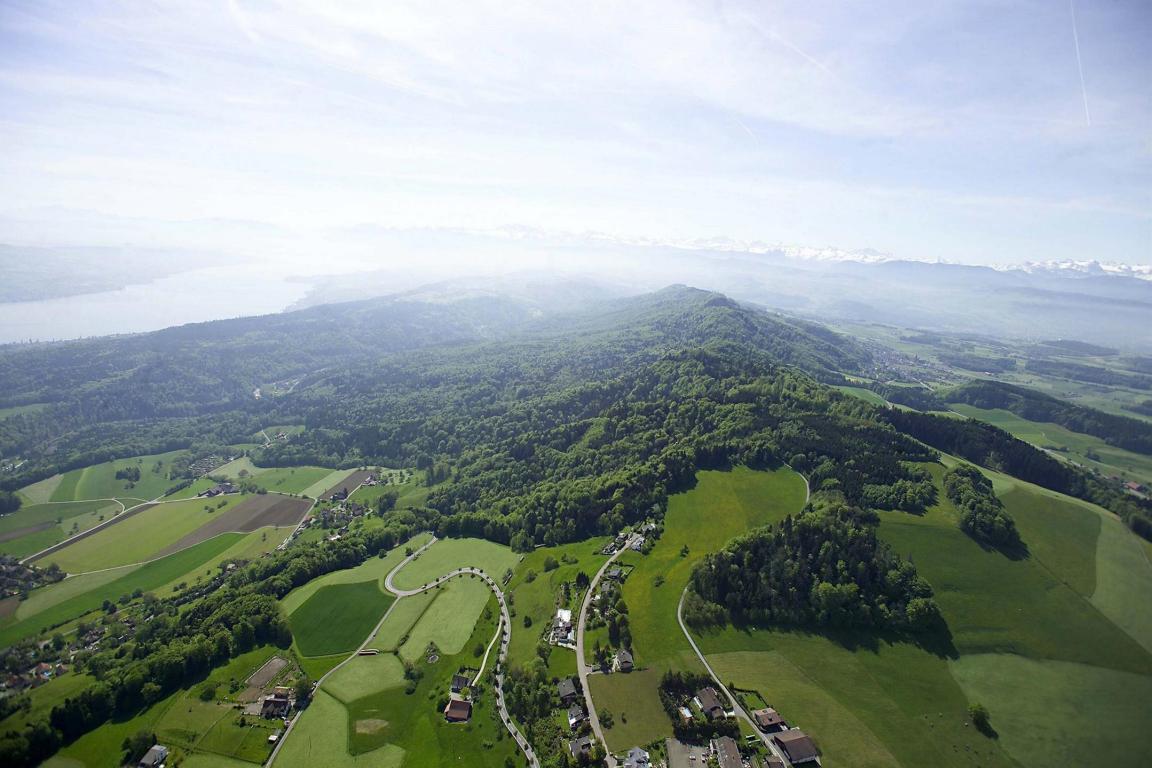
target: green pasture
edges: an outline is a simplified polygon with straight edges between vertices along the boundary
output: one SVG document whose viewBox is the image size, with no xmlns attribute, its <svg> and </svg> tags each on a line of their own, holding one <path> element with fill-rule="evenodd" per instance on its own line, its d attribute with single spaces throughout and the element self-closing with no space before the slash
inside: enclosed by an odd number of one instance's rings
<svg viewBox="0 0 1152 768">
<path fill-rule="evenodd" d="M 288 617 L 293 636 L 302 655 L 312 657 L 354 651 L 366 638 L 395 598 L 382 591 L 375 579 L 356 583 L 331 584 L 320 588 Z"/>
<path fill-rule="evenodd" d="M 86 674 L 77 674 L 70 671 L 26 692 L 32 702 L 29 711 L 19 710 L 0 721 L 0 734 L 12 730 L 21 730 L 25 724 L 48 718 L 53 707 L 64 703 L 65 699 L 75 696 L 95 682 L 94 678 Z"/>
<path fill-rule="evenodd" d="M 706 554 L 721 549 L 733 538 L 749 530 L 799 512 L 805 501 L 805 485 L 802 477 L 787 468 L 769 472 L 738 468 L 728 471 L 699 471 L 694 489 L 670 497 L 662 536 L 647 556 L 629 552 L 620 559 L 635 566 L 621 590 L 629 610 L 634 649 L 643 666 L 659 671 L 656 676 L 629 675 L 636 711 L 651 712 L 660 706 L 656 684 L 659 674 L 669 668 L 703 671 L 677 623 L 677 606 L 694 564 Z M 622 749 L 671 735 L 671 722 L 665 717 L 661 722 L 639 717 L 627 731 L 606 733 L 609 748 Z M 685 545 L 689 549 L 686 557 L 680 554 Z M 626 742 L 624 736 L 636 741 Z"/>
<path fill-rule="evenodd" d="M 108 498 L 150 500 L 160 496 L 178 481 L 169 478 L 170 466 L 173 459 L 186 452 L 173 451 L 164 453 L 119 459 L 74 470 L 64 474 L 50 497 L 50 501 L 69 501 Z M 140 481 L 133 483 L 115 477 L 116 471 L 131 467 L 138 467 L 141 474 Z"/>
<path fill-rule="evenodd" d="M 506 571 L 517 566 L 520 557 L 505 546 L 484 540 L 471 538 L 457 539 L 440 539 L 414 560 L 397 573 L 394 582 L 399 589 L 416 589 L 453 570 L 468 566 L 480 568 L 499 583 Z"/>
<path fill-rule="evenodd" d="M 253 560 L 273 550 L 285 539 L 288 528 L 269 526 L 247 533 L 232 533 L 234 543 L 222 552 L 204 563 L 200 564 L 193 570 L 174 578 L 169 582 L 154 590 L 158 596 L 165 597 L 176 591 L 176 587 L 182 583 L 193 584 L 198 581 L 211 579 L 219 570 L 220 565 L 233 562 Z"/>
<path fill-rule="evenodd" d="M 861 387 L 843 385 L 833 387 L 842 392 L 866 401 L 872 404 L 882 406 L 887 405 L 887 401 L 880 395 L 872 390 Z"/>
<path fill-rule="evenodd" d="M 177 577 L 192 571 L 230 547 L 240 538 L 241 534 L 223 534 L 207 541 L 134 569 L 125 569 L 122 575 L 111 581 L 96 580 L 88 583 L 91 588 L 58 601 L 44 599 L 41 610 L 22 619 L 18 608 L 18 620 L 0 628 L 0 647 L 10 645 L 21 639 L 38 635 L 42 630 L 63 624 L 100 608 L 104 600 L 116 601 L 121 595 L 130 594 L 135 590 L 153 591 Z M 57 589 L 69 584 L 70 579 L 43 589 Z M 40 596 L 38 591 L 32 593 L 30 599 Z"/>
<path fill-rule="evenodd" d="M 656 691 L 664 670 L 652 668 L 625 674 L 593 675 L 587 679 L 599 717 L 603 720 L 605 713 L 612 713 L 613 726 L 605 731 L 605 737 L 613 749 L 625 749 L 624 744 L 632 746 L 648 743 L 656 738 L 652 734 L 668 732 L 671 736 L 671 723 L 658 696 L 637 695 L 637 690 Z"/>
<path fill-rule="evenodd" d="M 383 624 L 371 646 L 385 652 L 397 651 L 406 640 L 416 623 L 441 592 L 434 590 L 430 590 L 419 594 L 398 599 L 391 611 L 387 621 Z"/>
<path fill-rule="evenodd" d="M 404 666 L 394 653 L 381 653 L 373 656 L 356 656 L 352 658 L 329 677 L 324 683 L 324 690 L 342 702 L 351 702 L 384 690 L 404 685 Z"/>
<path fill-rule="evenodd" d="M 271 492 L 300 495 L 309 487 L 322 481 L 333 473 L 331 468 L 304 466 L 300 467 L 265 469 L 253 478 L 258 485 Z"/>
<path fill-rule="evenodd" d="M 345 470 L 333 470 L 317 480 L 303 490 L 302 495 L 317 499 L 329 489 L 342 481 L 354 472 L 354 470 L 343 469 Z"/>
<path fill-rule="evenodd" d="M 20 603 L 15 615 L 17 619 L 29 618 L 67 600 L 124 577 L 142 566 L 130 565 L 119 568 L 67 577 L 63 581 L 34 590 L 29 594 L 28 598 Z"/>
<path fill-rule="evenodd" d="M 427 534 L 419 534 L 408 541 L 392 549 L 383 557 L 373 557 L 356 567 L 332 572 L 311 581 L 292 591 L 282 599 L 281 603 L 286 614 L 292 614 L 321 588 L 330 585 L 355 583 L 375 579 L 383 591 L 385 576 L 405 559 L 407 548 L 415 549 L 424 544 L 429 538 Z"/>
<path fill-rule="evenodd" d="M 1152 484 L 1152 456 L 1142 455 L 1110 445 L 1100 438 L 1069 430 L 1057 424 L 1030 421 L 1008 411 L 999 409 L 994 410 L 982 409 L 962 404 L 952 404 L 952 408 L 959 413 L 1000 427 L 1016 437 L 1039 447 L 1052 449 L 1060 455 L 1087 467 L 1097 469 L 1105 475 L 1119 475 Z M 1087 453 L 1093 453 L 1098 459 L 1089 459 Z"/>
<path fill-rule="evenodd" d="M 491 599 L 495 603 L 490 589 L 482 579 L 460 576 L 436 588 L 437 595 L 410 631 L 408 640 L 399 649 L 400 656 L 409 661 L 421 658 L 430 643 L 435 643 L 442 653 L 452 655 L 460 653 L 468 639 L 472 635 L 478 619 Z M 484 640 L 485 647 L 490 638 Z"/>
<path fill-rule="evenodd" d="M 162 503 L 132 515 L 41 559 L 37 564 L 43 566 L 55 563 L 68 573 L 80 573 L 145 561 L 156 557 L 159 552 L 221 515 L 244 499 L 242 495 L 232 495 L 216 499 L 199 499 Z"/>
<path fill-rule="evenodd" d="M 19 493 L 23 498 L 25 504 L 42 504 L 50 501 L 56 489 L 62 481 L 63 475 L 56 474 L 20 489 Z"/>
<path fill-rule="evenodd" d="M 510 641 L 508 661 L 510 666 L 525 665 L 535 657 L 535 649 L 541 633 L 548 629 L 558 607 L 572 608 L 574 618 L 578 614 L 583 592 L 578 592 L 572 584 L 569 605 L 556 605 L 562 583 L 574 583 L 577 574 L 581 571 L 592 577 L 608 557 L 599 552 L 611 539 L 607 537 L 599 537 L 581 542 L 537 549 L 525 555 L 506 591 L 511 594 L 517 614 L 515 630 Z M 552 571 L 545 571 L 543 565 L 546 558 L 553 558 L 560 566 Z M 523 617 L 530 617 L 532 628 L 523 628 Z M 536 576 L 530 582 L 526 576 L 533 572 Z"/>
<path fill-rule="evenodd" d="M 321 689 L 317 691 L 309 707 L 303 712 L 273 764 L 277 768 L 314 768 L 321 765 L 332 768 L 398 768 L 405 763 L 405 751 L 396 745 L 384 745 L 375 750 L 356 755 L 350 753 L 351 726 L 347 709 L 341 702 Z"/>
<path fill-rule="evenodd" d="M 121 510 L 121 506 L 113 501 L 98 500 L 66 503 L 50 503 L 26 505 L 16 512 L 0 517 L 0 537 L 16 536 L 0 542 L 0 553 L 20 557 L 28 556 L 60 542 L 71 536 L 89 529 Z M 40 530 L 26 530 L 40 527 L 46 525 L 51 526 Z"/>
</svg>

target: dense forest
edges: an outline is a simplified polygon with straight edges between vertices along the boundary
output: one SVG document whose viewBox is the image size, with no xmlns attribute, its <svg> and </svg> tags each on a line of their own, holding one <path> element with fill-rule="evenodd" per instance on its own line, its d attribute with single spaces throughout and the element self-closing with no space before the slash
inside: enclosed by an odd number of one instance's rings
<svg viewBox="0 0 1152 768">
<path fill-rule="evenodd" d="M 1023 544 L 1014 522 L 1004 509 L 1002 503 L 994 493 L 991 481 L 976 468 L 965 463 L 948 470 L 944 475 L 943 486 L 947 497 L 961 513 L 960 528 L 980 543 L 1014 553 L 1023 549 Z"/>
<path fill-rule="evenodd" d="M 698 625 L 731 621 L 740 625 L 791 625 L 827 628 L 860 628 L 918 632 L 934 627 L 940 618 L 930 585 L 917 574 L 915 566 L 897 555 L 877 537 L 878 515 L 826 497 L 818 500 L 796 517 L 788 516 L 778 525 L 759 529 L 730 543 L 725 549 L 704 558 L 692 572 L 691 587 L 696 599 L 685 602 L 685 620 Z"/>
<path fill-rule="evenodd" d="M 994 381 L 975 380 L 944 393 L 943 399 L 952 403 L 964 403 L 978 408 L 1007 410 L 1021 417 L 1032 421 L 1056 423 L 1070 430 L 1099 437 L 1109 444 L 1142 454 L 1152 454 L 1152 424 L 1141 420 L 1111 414 L 1095 409 L 1067 402 L 1028 388 Z"/>
</svg>

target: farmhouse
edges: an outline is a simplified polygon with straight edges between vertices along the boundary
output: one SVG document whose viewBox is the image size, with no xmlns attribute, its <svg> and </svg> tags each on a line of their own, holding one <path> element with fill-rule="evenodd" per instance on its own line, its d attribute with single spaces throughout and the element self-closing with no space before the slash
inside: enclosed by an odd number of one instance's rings
<svg viewBox="0 0 1152 768">
<path fill-rule="evenodd" d="M 569 742 L 569 750 L 573 757 L 578 760 L 583 756 L 587 757 L 591 755 L 593 743 L 589 737 L 582 737 Z"/>
<path fill-rule="evenodd" d="M 695 698 L 702 712 L 710 719 L 715 720 L 725 717 L 725 711 L 717 692 L 713 687 L 707 687 L 697 692 Z"/>
<path fill-rule="evenodd" d="M 451 693 L 460 693 L 465 688 L 470 687 L 470 679 L 463 675 L 457 674 L 453 676 L 451 684 Z"/>
<path fill-rule="evenodd" d="M 261 706 L 260 713 L 262 717 L 269 718 L 285 718 L 290 711 L 291 707 L 289 688 L 281 686 L 274 688 L 272 693 L 264 697 Z"/>
<path fill-rule="evenodd" d="M 451 699 L 443 710 L 444 718 L 449 722 L 466 722 L 470 719 L 472 707 L 471 703 L 467 701 L 456 699 Z"/>
<path fill-rule="evenodd" d="M 152 746 L 141 759 L 138 764 L 138 768 L 158 768 L 164 764 L 168 756 L 169 751 L 166 747 L 157 744 Z"/>
<path fill-rule="evenodd" d="M 719 768 L 743 768 L 742 762 L 738 747 L 736 743 L 731 737 L 723 736 L 712 741 L 712 749 L 715 754 Z"/>
<path fill-rule="evenodd" d="M 571 610 L 565 609 L 558 609 L 553 624 L 551 639 L 554 644 L 571 644 L 575 642 L 575 632 L 571 616 Z"/>
<path fill-rule="evenodd" d="M 638 747 L 635 747 L 629 750 L 623 763 L 623 768 L 647 768 L 651 765 L 649 753 Z"/>
<path fill-rule="evenodd" d="M 771 708 L 765 708 L 753 712 L 753 717 L 758 727 L 764 732 L 769 733 L 787 729 L 787 724 L 775 709 Z"/>
<path fill-rule="evenodd" d="M 606 571 L 603 578 L 613 581 L 623 581 L 623 570 L 617 567 L 613 567 Z"/>
<path fill-rule="evenodd" d="M 614 661 L 614 668 L 620 672 L 630 672 L 633 670 L 634 662 L 632 654 L 626 649 L 617 650 Z"/>
<path fill-rule="evenodd" d="M 557 692 L 562 703 L 566 706 L 573 704 L 579 696 L 574 680 L 571 678 L 563 678 L 557 685 Z"/>
<path fill-rule="evenodd" d="M 782 749 L 789 761 L 793 764 L 815 761 L 818 757 L 818 752 L 812 740 L 802 730 L 794 728 L 790 730 L 779 733 L 773 737 L 774 742 Z"/>
</svg>

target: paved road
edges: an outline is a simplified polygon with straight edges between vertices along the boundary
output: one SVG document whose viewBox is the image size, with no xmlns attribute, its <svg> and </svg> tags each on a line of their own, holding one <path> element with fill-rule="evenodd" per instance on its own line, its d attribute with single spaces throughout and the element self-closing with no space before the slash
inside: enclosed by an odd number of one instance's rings
<svg viewBox="0 0 1152 768">
<path fill-rule="evenodd" d="M 501 720 L 524 754 L 532 768 L 540 768 L 540 763 L 531 746 L 512 720 L 506 708 L 503 692 L 503 670 L 506 660 L 511 628 L 510 614 L 504 594 L 495 580 L 478 568 L 467 567 L 454 570 L 417 589 L 411 590 L 400 589 L 394 585 L 394 576 L 406 565 L 437 541 L 435 536 L 389 572 L 385 579 L 385 586 L 400 598 L 413 596 L 435 588 L 455 577 L 470 575 L 482 578 L 496 596 L 500 605 L 501 617 L 497 630 L 500 641 L 494 690 Z M 358 650 L 322 677 L 317 683 L 317 688 L 333 673 L 358 655 L 358 651 L 369 648 L 386 620 L 399 600 L 390 607 Z M 266 764 L 271 766 L 281 747 L 288 737 L 299 716 L 291 721 Z M 484 666 L 473 681 L 479 680 Z"/>
<path fill-rule="evenodd" d="M 607 754 L 605 761 L 608 768 L 615 768 L 616 761 L 609 751 L 588 685 L 589 668 L 585 662 L 585 628 L 588 610 L 597 586 L 604 573 L 615 560 L 626 551 L 635 539 L 630 537 L 625 546 L 612 555 L 601 567 L 591 581 L 588 590 L 582 603 L 578 619 L 576 645 L 576 655 L 579 679 L 583 690 L 586 708 L 594 735 L 604 747 Z"/>
</svg>

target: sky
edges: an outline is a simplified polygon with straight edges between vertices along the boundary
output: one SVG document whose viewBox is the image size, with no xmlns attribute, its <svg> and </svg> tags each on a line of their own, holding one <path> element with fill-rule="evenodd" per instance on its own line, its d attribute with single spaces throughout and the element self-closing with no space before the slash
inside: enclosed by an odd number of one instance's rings
<svg viewBox="0 0 1152 768">
<path fill-rule="evenodd" d="M 1145 0 L 1037 1 L 766 2 L 437 0 L 220 0 L 209 2 L 0 1 L 0 242 L 43 245 L 126 244 L 282 253 L 330 261 L 351 241 L 371 255 L 372 232 L 395 230 L 526 230 L 669 242 L 716 239 L 878 251 L 900 258 L 994 264 L 1070 259 L 1152 264 L 1152 5 Z"/>
</svg>

